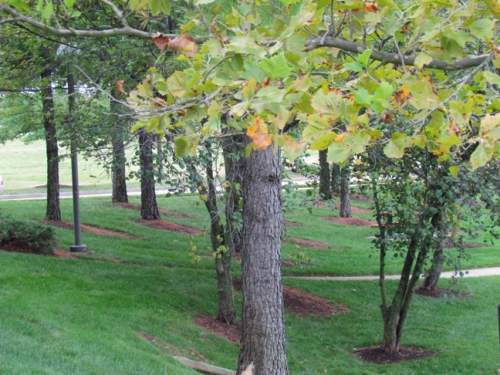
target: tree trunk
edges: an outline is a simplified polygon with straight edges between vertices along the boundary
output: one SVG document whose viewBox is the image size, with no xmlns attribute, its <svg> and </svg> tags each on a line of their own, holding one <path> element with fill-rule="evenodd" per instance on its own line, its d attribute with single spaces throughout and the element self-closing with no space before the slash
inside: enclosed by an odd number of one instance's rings
<svg viewBox="0 0 500 375">
<path fill-rule="evenodd" d="M 340 193 L 340 169 L 339 165 L 335 164 L 332 164 L 331 171 L 331 186 L 330 190 L 332 195 L 339 195 Z"/>
<path fill-rule="evenodd" d="M 139 131 L 139 138 L 141 177 L 141 218 L 145 220 L 155 220 L 160 219 L 160 215 L 157 203 L 155 189 L 155 183 L 154 170 L 153 155 L 152 148 L 153 150 L 154 135 L 150 134 L 143 130 Z"/>
<path fill-rule="evenodd" d="M 241 136 L 226 137 L 222 146 L 223 150 L 226 181 L 226 200 L 225 205 L 226 227 L 226 237 L 227 245 L 232 253 L 240 253 L 241 249 L 241 193 L 242 175 L 244 170 L 243 143 Z"/>
<path fill-rule="evenodd" d="M 211 239 L 212 249 L 215 255 L 215 266 L 217 277 L 218 307 L 217 319 L 228 324 L 234 324 L 236 315 L 235 312 L 233 294 L 233 289 L 231 273 L 231 260 L 232 258 L 230 249 L 227 247 L 225 238 L 224 227 L 221 221 L 217 205 L 217 196 L 213 171 L 212 160 L 209 160 L 206 169 L 208 191 L 206 192 L 207 196 L 205 204 L 210 216 L 211 222 Z"/>
<path fill-rule="evenodd" d="M 243 194 L 244 202 L 243 213 L 242 268 L 243 311 L 242 334 L 238 371 L 238 375 L 252 364 L 255 368 L 254 375 L 279 375 L 288 374 L 284 325 L 283 318 L 283 293 L 280 264 L 280 250 L 282 223 L 280 161 L 279 154 L 272 146 L 264 151 L 254 151 L 246 161 L 243 184 Z"/>
<path fill-rule="evenodd" d="M 340 208 L 339 213 L 340 217 L 351 217 L 352 215 L 351 207 L 350 190 L 350 167 L 344 167 L 341 169 L 340 188 Z"/>
<path fill-rule="evenodd" d="M 328 149 L 319 151 L 320 178 L 319 181 L 319 191 L 320 199 L 324 200 L 328 200 L 332 198 L 331 188 L 330 171 L 330 166 L 327 160 L 328 153 Z"/>
<path fill-rule="evenodd" d="M 122 112 L 120 106 L 122 105 L 114 100 L 115 99 L 119 99 L 120 93 L 115 89 L 113 92 L 113 99 L 111 99 L 110 105 L 112 116 L 111 141 L 112 143 L 112 203 L 127 203 L 128 199 L 126 177 L 126 159 L 124 141 L 126 128 L 124 121 L 120 119 L 119 114 Z"/>
<path fill-rule="evenodd" d="M 56 130 L 54 107 L 54 102 L 52 86 L 52 70 L 53 58 L 52 53 L 49 48 L 44 47 L 42 50 L 42 56 L 44 63 L 44 67 L 41 73 L 41 89 L 43 113 L 43 121 L 45 133 L 47 164 L 47 200 L 46 219 L 52 221 L 61 221 L 61 214 L 59 198 L 59 165 L 58 146 Z"/>
<path fill-rule="evenodd" d="M 433 257 L 432 264 L 425 279 L 423 287 L 427 290 L 432 291 L 436 289 L 444 266 L 445 257 L 442 245 L 435 249 Z"/>
</svg>

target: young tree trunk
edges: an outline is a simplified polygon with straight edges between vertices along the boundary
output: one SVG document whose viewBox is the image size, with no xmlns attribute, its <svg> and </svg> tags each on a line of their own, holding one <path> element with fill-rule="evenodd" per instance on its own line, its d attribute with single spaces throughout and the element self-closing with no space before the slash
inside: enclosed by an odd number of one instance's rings
<svg viewBox="0 0 500 375">
<path fill-rule="evenodd" d="M 282 224 L 280 161 L 279 154 L 272 146 L 264 151 L 253 151 L 246 161 L 243 183 L 243 196 L 244 202 L 243 213 L 242 262 L 243 318 L 238 374 L 245 370 L 252 363 L 255 368 L 254 375 L 283 375 L 288 373 L 283 315 L 283 293 L 280 264 L 280 248 Z"/>
<path fill-rule="evenodd" d="M 320 199 L 324 200 L 328 200 L 332 198 L 331 187 L 330 165 L 327 160 L 328 153 L 328 149 L 319 151 L 320 178 L 319 183 L 319 191 Z"/>
<path fill-rule="evenodd" d="M 52 86 L 52 72 L 53 58 L 52 53 L 49 48 L 45 47 L 42 50 L 42 56 L 44 63 L 44 67 L 41 73 L 41 89 L 43 113 L 43 122 L 45 133 L 47 164 L 47 200 L 46 219 L 52 221 L 61 221 L 61 214 L 59 198 L 59 161 L 54 108 L 54 102 Z"/>
<path fill-rule="evenodd" d="M 119 103 L 114 100 L 115 99 L 119 99 L 120 94 L 115 88 L 112 94 L 113 98 L 111 99 L 110 106 L 112 114 L 113 114 L 112 119 L 111 140 L 112 144 L 112 165 L 111 169 L 112 173 L 112 203 L 127 203 L 128 199 L 126 177 L 126 159 L 124 142 L 126 127 L 118 115 L 122 112 Z"/>
<path fill-rule="evenodd" d="M 446 225 L 444 225 L 442 212 L 440 211 L 436 214 L 435 214 L 432 222 L 432 226 L 434 231 L 437 235 L 437 240 L 434 241 L 434 250 L 432 262 L 431 266 L 424 281 L 424 289 L 431 291 L 435 290 L 439 281 L 444 266 L 445 258 L 443 243 L 443 240 L 446 235 L 447 230 Z"/>
<path fill-rule="evenodd" d="M 160 215 L 156 199 L 153 155 L 152 148 L 153 150 L 154 135 L 141 130 L 139 133 L 139 138 L 141 177 L 141 218 L 145 220 L 155 220 L 160 219 Z"/>
<path fill-rule="evenodd" d="M 219 213 L 217 205 L 217 197 L 212 163 L 211 159 L 207 165 L 206 170 L 208 191 L 206 191 L 207 197 L 205 204 L 211 220 L 211 238 L 212 250 L 215 255 L 215 266 L 217 277 L 218 307 L 217 319 L 228 324 L 234 324 L 236 316 L 234 305 L 232 280 L 231 273 L 231 263 L 232 255 L 230 250 L 226 244 L 224 228 Z"/>
<path fill-rule="evenodd" d="M 226 228 L 226 239 L 227 245 L 232 253 L 240 253 L 241 249 L 241 230 L 239 222 L 241 218 L 241 193 L 242 175 L 244 170 L 243 141 L 240 136 L 234 136 L 230 137 L 226 137 L 222 146 L 223 150 L 224 161 L 226 181 L 226 199 L 225 206 Z"/>
<path fill-rule="evenodd" d="M 335 164 L 332 164 L 331 171 L 331 186 L 330 190 L 332 195 L 339 195 L 340 193 L 340 169 L 339 165 Z"/>
<path fill-rule="evenodd" d="M 351 217 L 352 215 L 351 207 L 350 190 L 350 167 L 345 167 L 341 169 L 340 188 L 340 204 L 339 217 Z"/>
</svg>

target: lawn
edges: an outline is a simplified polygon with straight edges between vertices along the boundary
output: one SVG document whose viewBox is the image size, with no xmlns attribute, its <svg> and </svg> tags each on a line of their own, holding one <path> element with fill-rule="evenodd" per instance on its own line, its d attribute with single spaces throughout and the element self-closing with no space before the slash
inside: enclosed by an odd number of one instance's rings
<svg viewBox="0 0 500 375">
<path fill-rule="evenodd" d="M 237 345 L 208 333 L 194 323 L 192 319 L 201 314 L 214 314 L 216 309 L 214 276 L 207 235 L 193 237 L 183 234 L 147 228 L 137 223 L 138 211 L 111 206 L 108 199 L 83 199 L 82 204 L 82 222 L 126 232 L 138 238 L 133 240 L 83 234 L 94 255 L 87 258 L 69 259 L 0 252 L 0 261 L 4 266 L 0 271 L 0 374 L 195 374 L 177 363 L 171 356 L 180 355 L 234 369 L 238 350 Z M 286 283 L 348 307 L 348 313 L 328 318 L 298 316 L 288 312 L 285 316 L 291 374 L 494 374 L 500 366 L 496 309 L 500 276 L 480 279 L 461 279 L 455 287 L 473 294 L 469 299 L 415 297 L 404 338 L 404 344 L 422 346 L 437 353 L 431 358 L 392 365 L 366 364 L 351 355 L 353 348 L 377 344 L 382 337 L 378 290 L 375 282 L 316 282 L 285 279 Z M 294 261 L 294 266 L 285 268 L 285 274 L 368 274 L 376 272 L 377 260 L 369 238 L 375 232 L 372 228 L 335 225 L 320 218 L 333 213 L 327 208 L 314 208 L 311 213 L 304 209 L 289 209 L 286 219 L 298 223 L 288 229 L 289 236 L 329 243 L 330 250 L 316 250 L 297 246 L 288 240 L 283 243 L 283 258 Z M 204 207 L 196 197 L 160 198 L 161 208 L 171 210 L 163 215 L 165 219 L 206 229 L 208 222 Z M 27 202 L 0 202 L 0 210 L 16 217 L 40 221 L 43 217 L 44 201 Z M 471 254 L 465 262 L 467 267 L 500 265 L 500 245 L 496 244 L 468 250 Z M 57 228 L 58 245 L 64 249 L 71 244 L 71 231 Z M 63 201 L 63 216 L 70 221 L 71 201 Z M 389 272 L 397 272 L 399 259 L 394 259 L 389 265 Z M 355 202 L 360 207 L 367 202 Z"/>
</svg>

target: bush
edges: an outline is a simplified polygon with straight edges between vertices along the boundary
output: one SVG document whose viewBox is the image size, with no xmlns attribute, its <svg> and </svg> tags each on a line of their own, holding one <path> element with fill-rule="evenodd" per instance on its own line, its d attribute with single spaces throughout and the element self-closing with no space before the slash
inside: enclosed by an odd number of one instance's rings
<svg viewBox="0 0 500 375">
<path fill-rule="evenodd" d="M 52 255 L 56 244 L 55 235 L 53 228 L 32 222 L 17 220 L 5 215 L 0 215 L 0 247 L 9 250 L 24 252 L 29 252 L 46 255 Z"/>
</svg>

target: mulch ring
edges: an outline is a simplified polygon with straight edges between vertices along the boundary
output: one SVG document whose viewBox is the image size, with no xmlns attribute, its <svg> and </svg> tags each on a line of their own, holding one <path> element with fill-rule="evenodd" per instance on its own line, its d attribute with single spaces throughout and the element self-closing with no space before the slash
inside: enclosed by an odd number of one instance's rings
<svg viewBox="0 0 500 375">
<path fill-rule="evenodd" d="M 372 200 L 371 197 L 368 196 L 363 194 L 352 194 L 351 197 L 353 200 L 366 201 L 368 202 Z"/>
<path fill-rule="evenodd" d="M 315 316 L 328 317 L 346 313 L 350 310 L 345 305 L 339 304 L 332 305 L 325 299 L 308 293 L 300 289 L 292 287 L 284 286 L 283 293 L 285 308 L 290 312 L 300 316 Z M 242 281 L 234 279 L 233 282 L 233 286 L 236 291 L 240 291 L 242 287 Z"/>
<path fill-rule="evenodd" d="M 309 248 L 320 250 L 326 250 L 330 249 L 330 245 L 326 243 L 318 241 L 305 239 L 297 238 L 293 237 L 289 237 L 288 240 L 293 243 L 299 246 Z"/>
<path fill-rule="evenodd" d="M 359 218 L 353 217 L 348 218 L 329 216 L 325 216 L 327 217 L 322 217 L 322 220 L 331 222 L 337 224 L 342 225 L 359 226 L 363 226 L 372 227 L 377 225 L 376 221 Z"/>
<path fill-rule="evenodd" d="M 111 237 L 132 240 L 134 240 L 138 238 L 125 232 L 121 231 L 113 230 L 95 226 L 93 226 L 86 224 L 81 224 L 81 230 L 86 233 L 99 236 Z M 73 229 L 74 227 L 73 223 L 62 221 L 58 222 L 54 221 L 44 221 L 44 224 L 46 224 L 65 229 Z"/>
<path fill-rule="evenodd" d="M 222 337 L 229 341 L 233 343 L 239 343 L 241 335 L 241 329 L 240 325 L 236 324 L 229 324 L 219 321 L 213 317 L 206 315 L 200 315 L 194 319 L 195 323 L 211 333 L 215 334 L 217 336 Z"/>
<path fill-rule="evenodd" d="M 327 317 L 345 313 L 347 313 L 348 309 L 345 305 L 337 304 L 333 305 L 323 298 L 310 294 L 300 289 L 286 286 L 284 289 L 283 293 L 285 308 L 289 311 L 300 316 L 318 316 Z"/>
<path fill-rule="evenodd" d="M 289 220 L 285 220 L 285 226 L 291 228 L 295 228 L 304 226 L 303 225 L 303 224 L 298 222 Z"/>
<path fill-rule="evenodd" d="M 160 213 L 169 216 L 179 218 L 189 219 L 193 218 L 193 215 L 175 210 L 172 210 L 163 208 L 159 208 Z M 127 203 L 116 203 L 115 206 L 126 209 L 133 210 L 140 210 L 141 206 L 137 204 Z"/>
<path fill-rule="evenodd" d="M 415 289 L 415 293 L 424 296 L 434 298 L 446 298 L 453 297 L 461 299 L 464 299 L 472 297 L 472 294 L 468 292 L 455 290 L 448 288 L 439 288 L 429 289 L 422 287 Z"/>
<path fill-rule="evenodd" d="M 170 231 L 183 233 L 195 236 L 203 234 L 203 231 L 197 228 L 185 225 L 173 223 L 168 221 L 162 220 L 149 220 L 139 219 L 138 221 L 139 223 L 155 229 L 167 230 Z"/>
<path fill-rule="evenodd" d="M 456 242 L 451 239 L 447 238 L 449 239 L 444 240 L 442 244 L 445 249 L 461 248 L 465 249 L 469 249 L 485 247 L 486 245 L 481 243 L 473 242 L 464 242 L 460 243 Z"/>
<path fill-rule="evenodd" d="M 24 244 L 18 242 L 14 240 L 7 243 L 4 243 L 0 246 L 1 250 L 11 252 L 24 253 L 28 254 L 43 255 L 53 255 L 51 254 L 45 254 L 28 247 Z"/>
<path fill-rule="evenodd" d="M 369 209 L 364 208 L 356 206 L 352 206 L 351 209 L 352 213 L 355 214 L 367 214 L 365 215 L 371 214 L 372 211 Z"/>
<path fill-rule="evenodd" d="M 358 357 L 364 361 L 373 363 L 382 364 L 396 363 L 409 360 L 420 359 L 430 357 L 434 355 L 435 353 L 431 351 L 416 347 L 412 346 L 405 347 L 401 347 L 399 353 L 386 353 L 383 348 L 378 346 L 379 347 L 369 347 L 357 349 L 353 350 L 353 354 Z"/>
</svg>

